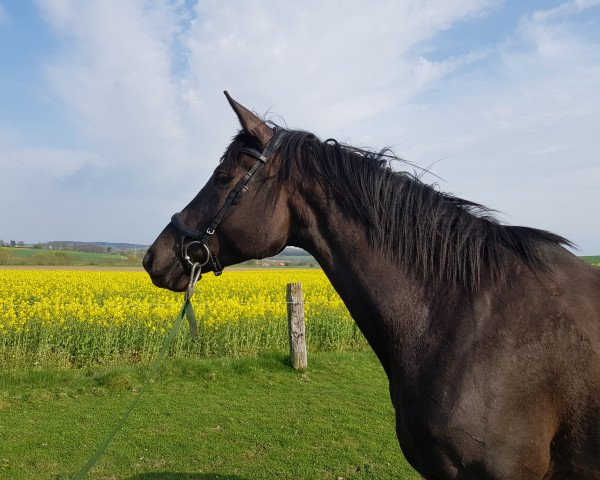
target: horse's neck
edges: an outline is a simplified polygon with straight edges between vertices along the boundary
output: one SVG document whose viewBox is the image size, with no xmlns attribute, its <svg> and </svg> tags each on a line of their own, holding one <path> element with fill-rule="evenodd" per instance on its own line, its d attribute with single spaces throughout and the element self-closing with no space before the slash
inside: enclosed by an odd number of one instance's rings
<svg viewBox="0 0 600 480">
<path fill-rule="evenodd" d="M 371 247 L 365 233 L 365 227 L 346 217 L 333 205 L 321 205 L 314 200 L 299 207 L 294 213 L 297 224 L 292 236 L 292 243 L 309 251 L 321 266 L 380 360 L 389 376 L 389 363 L 398 359 L 399 349 L 403 350 L 402 355 L 410 355 L 426 332 L 432 301 L 409 273 L 388 255 Z"/>
</svg>

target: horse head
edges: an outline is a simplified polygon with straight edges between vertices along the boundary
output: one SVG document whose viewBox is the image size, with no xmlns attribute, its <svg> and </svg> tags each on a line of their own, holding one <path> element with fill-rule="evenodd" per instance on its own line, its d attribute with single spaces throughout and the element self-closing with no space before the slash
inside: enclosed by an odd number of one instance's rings
<svg viewBox="0 0 600 480">
<path fill-rule="evenodd" d="M 241 130 L 226 150 L 219 164 L 205 185 L 186 207 L 175 215 L 149 248 L 143 260 L 143 265 L 155 285 L 175 291 L 184 291 L 189 281 L 191 264 L 196 262 L 202 265 L 202 272 L 214 271 L 218 275 L 225 266 L 236 264 L 251 259 L 263 258 L 275 255 L 285 247 L 291 226 L 287 192 L 277 183 L 277 149 L 286 132 L 269 126 L 261 119 L 224 92 L 241 125 Z"/>
</svg>

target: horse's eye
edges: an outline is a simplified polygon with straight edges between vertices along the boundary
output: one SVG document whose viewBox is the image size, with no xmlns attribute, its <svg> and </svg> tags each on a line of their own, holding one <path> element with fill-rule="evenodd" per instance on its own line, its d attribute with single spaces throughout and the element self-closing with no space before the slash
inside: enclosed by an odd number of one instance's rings
<svg viewBox="0 0 600 480">
<path fill-rule="evenodd" d="M 217 173 L 215 177 L 215 183 L 219 185 L 226 185 L 230 181 L 232 177 L 229 175 L 225 173 Z"/>
</svg>

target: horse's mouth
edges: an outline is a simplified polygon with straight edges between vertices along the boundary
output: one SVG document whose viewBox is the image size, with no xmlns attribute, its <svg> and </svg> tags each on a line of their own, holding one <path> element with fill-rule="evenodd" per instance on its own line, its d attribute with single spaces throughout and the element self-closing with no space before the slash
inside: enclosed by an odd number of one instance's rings
<svg viewBox="0 0 600 480">
<path fill-rule="evenodd" d="M 150 274 L 150 278 L 155 286 L 177 292 L 183 292 L 187 289 L 189 281 L 189 275 L 187 272 L 186 273 L 179 262 L 173 265 L 166 274 Z"/>
</svg>

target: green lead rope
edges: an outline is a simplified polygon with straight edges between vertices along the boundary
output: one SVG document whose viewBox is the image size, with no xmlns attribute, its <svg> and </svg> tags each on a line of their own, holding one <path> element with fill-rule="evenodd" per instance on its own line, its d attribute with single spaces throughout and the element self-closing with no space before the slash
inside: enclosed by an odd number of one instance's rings
<svg viewBox="0 0 600 480">
<path fill-rule="evenodd" d="M 99 446 L 93 455 L 73 479 L 80 480 L 84 478 L 105 452 L 111 442 L 122 427 L 135 407 L 139 402 L 142 395 L 149 385 L 151 381 L 155 376 L 160 364 L 173 341 L 184 317 L 187 317 L 190 324 L 191 331 L 197 335 L 197 328 L 195 316 L 189 297 L 187 295 L 179 314 L 175 320 L 161 349 L 158 356 L 153 362 L 143 385 L 137 394 L 131 402 L 119 420 L 104 440 Z"/>
</svg>

